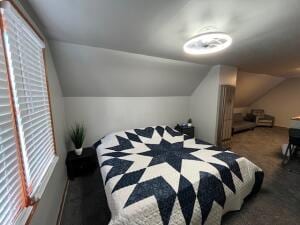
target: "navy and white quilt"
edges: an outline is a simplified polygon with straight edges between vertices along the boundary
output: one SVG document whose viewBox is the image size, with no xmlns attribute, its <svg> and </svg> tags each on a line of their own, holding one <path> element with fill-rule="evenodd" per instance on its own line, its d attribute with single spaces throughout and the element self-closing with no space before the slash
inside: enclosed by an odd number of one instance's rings
<svg viewBox="0 0 300 225">
<path fill-rule="evenodd" d="M 203 141 L 186 136 L 167 126 L 157 126 L 140 129 L 134 129 L 110 134 L 103 138 L 97 149 L 98 157 L 108 202 L 112 215 L 110 225 L 122 224 L 127 225 L 151 225 L 186 224 L 217 225 L 221 224 L 221 217 L 227 212 L 240 209 L 245 197 L 259 190 L 263 180 L 263 171 L 250 161 L 231 152 L 217 147 Z"/>
</svg>

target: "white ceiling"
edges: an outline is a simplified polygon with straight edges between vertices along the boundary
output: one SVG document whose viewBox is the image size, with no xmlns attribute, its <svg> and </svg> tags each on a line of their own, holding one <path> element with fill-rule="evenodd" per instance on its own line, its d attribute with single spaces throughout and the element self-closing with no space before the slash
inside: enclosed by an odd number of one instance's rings
<svg viewBox="0 0 300 225">
<path fill-rule="evenodd" d="M 300 75 L 300 70 L 296 70 L 300 65 L 300 31 L 299 27 L 300 15 L 300 0 L 186 0 L 91 0 L 87 1 L 81 0 L 28 0 L 42 23 L 45 33 L 50 39 L 104 48 L 124 51 L 165 58 L 213 65 L 222 64 L 235 66 L 244 71 L 277 75 Z M 232 47 L 221 53 L 203 57 L 191 57 L 184 54 L 181 48 L 186 40 L 198 33 L 206 27 L 214 27 L 231 35 L 234 41 Z"/>
</svg>

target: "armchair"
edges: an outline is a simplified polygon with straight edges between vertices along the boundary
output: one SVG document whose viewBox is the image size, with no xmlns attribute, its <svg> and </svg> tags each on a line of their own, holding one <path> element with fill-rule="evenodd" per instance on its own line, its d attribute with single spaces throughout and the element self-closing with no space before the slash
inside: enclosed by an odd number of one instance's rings
<svg viewBox="0 0 300 225">
<path fill-rule="evenodd" d="M 252 109 L 250 115 L 249 114 L 250 119 L 252 117 L 257 126 L 261 126 L 272 127 L 274 126 L 275 118 L 273 116 L 265 114 L 263 109 Z"/>
</svg>

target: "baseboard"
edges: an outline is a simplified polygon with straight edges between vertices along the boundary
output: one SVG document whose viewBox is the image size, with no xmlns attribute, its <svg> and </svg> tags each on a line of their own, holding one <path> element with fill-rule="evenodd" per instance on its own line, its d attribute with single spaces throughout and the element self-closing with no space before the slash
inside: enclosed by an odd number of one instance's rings
<svg viewBox="0 0 300 225">
<path fill-rule="evenodd" d="M 65 203 L 67 192 L 69 185 L 69 179 L 67 179 L 64 189 L 64 191 L 62 199 L 59 210 L 59 213 L 57 219 L 56 225 L 60 225 L 61 223 L 62 215 Z"/>
<path fill-rule="evenodd" d="M 274 125 L 274 127 L 281 128 L 289 129 L 289 127 L 287 127 L 279 125 Z"/>
</svg>

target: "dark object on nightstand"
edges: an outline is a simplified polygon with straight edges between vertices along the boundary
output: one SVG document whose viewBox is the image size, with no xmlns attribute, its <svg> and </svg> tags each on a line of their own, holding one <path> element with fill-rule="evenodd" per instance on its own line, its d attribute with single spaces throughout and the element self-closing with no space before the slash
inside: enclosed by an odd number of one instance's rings
<svg viewBox="0 0 300 225">
<path fill-rule="evenodd" d="M 91 147 L 88 148 L 84 148 L 81 155 L 79 155 L 79 156 L 75 154 L 75 151 L 68 152 L 66 160 L 67 171 L 68 177 L 72 181 L 75 177 L 84 176 L 92 173 L 99 167 L 95 148 Z"/>
<path fill-rule="evenodd" d="M 176 130 L 193 138 L 194 138 L 194 129 L 193 125 L 192 127 L 185 126 L 182 126 L 178 124 L 177 124 L 175 128 Z"/>
</svg>

